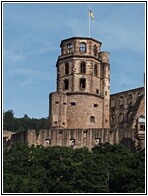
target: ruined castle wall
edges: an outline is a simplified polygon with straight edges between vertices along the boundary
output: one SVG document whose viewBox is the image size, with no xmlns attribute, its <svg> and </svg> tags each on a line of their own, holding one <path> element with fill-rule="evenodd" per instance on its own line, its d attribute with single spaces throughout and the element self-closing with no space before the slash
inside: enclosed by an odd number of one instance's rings
<svg viewBox="0 0 148 196">
<path fill-rule="evenodd" d="M 110 114 L 111 128 L 117 128 L 121 129 L 126 128 L 135 128 L 137 118 L 141 115 L 145 116 L 145 103 L 144 88 L 142 87 L 143 88 L 139 88 L 123 92 L 111 95 L 110 108 Z"/>
<path fill-rule="evenodd" d="M 95 129 L 56 129 L 40 130 L 38 136 L 36 134 L 35 130 L 30 130 L 22 132 L 17 133 L 14 135 L 12 135 L 12 137 L 9 141 L 5 141 L 5 137 L 4 140 L 4 148 L 8 147 L 14 143 L 20 141 L 26 144 L 30 145 L 34 144 L 35 145 L 42 145 L 47 147 L 50 146 L 67 146 L 73 148 L 80 148 L 85 146 L 89 148 L 89 150 L 100 143 L 103 143 L 108 142 L 111 144 L 119 144 L 119 143 L 124 145 L 130 150 L 133 152 L 135 151 L 135 147 L 137 146 L 137 141 L 135 138 L 135 129 L 112 129 L 114 130 L 108 129 L 97 129 L 93 128 Z"/>
</svg>

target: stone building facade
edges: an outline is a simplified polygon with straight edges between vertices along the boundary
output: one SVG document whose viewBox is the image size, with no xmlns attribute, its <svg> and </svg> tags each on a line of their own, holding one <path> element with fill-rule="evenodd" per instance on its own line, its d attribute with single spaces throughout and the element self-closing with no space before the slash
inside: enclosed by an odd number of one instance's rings
<svg viewBox="0 0 148 196">
<path fill-rule="evenodd" d="M 105 52 L 101 51 L 101 47 L 102 43 L 92 38 L 76 37 L 72 37 L 61 42 L 61 54 L 58 58 L 56 66 L 57 68 L 57 87 L 56 91 L 49 94 L 49 130 L 40 130 L 37 136 L 35 130 L 29 130 L 19 133 L 13 134 L 8 142 L 4 136 L 4 144 L 6 148 L 16 141 L 21 141 L 30 145 L 34 144 L 37 145 L 52 146 L 56 145 L 63 146 L 69 146 L 73 148 L 79 148 L 85 146 L 90 149 L 99 143 L 109 142 L 110 144 L 119 143 L 123 144 L 133 152 L 140 147 L 144 148 L 145 138 L 145 120 L 144 122 L 145 114 L 145 92 L 144 87 L 134 89 L 110 95 L 110 73 L 109 52 Z"/>
<path fill-rule="evenodd" d="M 110 95 L 110 108 L 111 124 L 111 128 L 116 128 L 121 129 L 130 128 L 134 129 L 135 128 L 137 119 L 142 115 L 145 116 L 145 94 L 144 87 L 140 87 L 142 88 L 138 88 L 122 92 Z"/>
</svg>

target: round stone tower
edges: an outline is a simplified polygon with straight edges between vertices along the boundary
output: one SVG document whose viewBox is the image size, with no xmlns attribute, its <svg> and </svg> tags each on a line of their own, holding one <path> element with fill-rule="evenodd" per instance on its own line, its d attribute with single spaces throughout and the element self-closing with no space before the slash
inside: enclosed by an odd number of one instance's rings
<svg viewBox="0 0 148 196">
<path fill-rule="evenodd" d="M 60 46 L 61 48 L 61 54 L 58 58 L 56 66 L 57 68 L 57 91 L 50 94 L 49 101 L 50 99 L 49 115 L 50 123 L 50 127 L 72 129 L 103 128 L 109 128 L 109 114 L 110 92 L 110 75 L 109 52 L 100 52 L 100 48 L 102 43 L 92 38 L 77 37 L 73 37 L 62 41 Z"/>
</svg>

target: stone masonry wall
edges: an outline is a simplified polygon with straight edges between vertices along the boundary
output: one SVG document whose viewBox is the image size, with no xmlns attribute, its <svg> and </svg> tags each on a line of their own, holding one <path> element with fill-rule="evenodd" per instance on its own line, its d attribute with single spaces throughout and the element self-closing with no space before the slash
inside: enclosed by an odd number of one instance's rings
<svg viewBox="0 0 148 196">
<path fill-rule="evenodd" d="M 135 128 L 137 118 L 141 115 L 145 116 L 145 95 L 144 88 L 142 87 L 140 88 L 139 88 L 123 92 L 111 95 L 110 102 L 110 112 L 111 124 L 111 128 L 117 128 L 121 129 L 126 128 Z"/>
<path fill-rule="evenodd" d="M 116 144 L 120 143 L 124 145 L 130 150 L 134 153 L 137 144 L 137 140 L 135 138 L 135 129 L 126 129 L 122 130 L 116 129 L 113 130 L 109 129 L 51 129 L 47 130 L 41 130 L 39 131 L 39 135 L 37 137 L 35 130 L 31 130 L 23 132 L 17 133 L 15 135 L 15 139 L 12 135 L 12 137 L 9 143 L 13 143 L 17 141 L 20 141 L 29 145 L 35 144 L 34 145 L 53 146 L 68 146 L 74 148 L 80 148 L 85 146 L 89 148 L 89 150 L 99 143 L 103 143 L 108 142 L 111 144 Z"/>
</svg>

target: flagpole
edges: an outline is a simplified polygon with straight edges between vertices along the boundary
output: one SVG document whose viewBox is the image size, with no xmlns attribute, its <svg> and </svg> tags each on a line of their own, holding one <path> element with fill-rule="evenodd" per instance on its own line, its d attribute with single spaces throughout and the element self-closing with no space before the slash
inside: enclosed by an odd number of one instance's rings
<svg viewBox="0 0 148 196">
<path fill-rule="evenodd" d="M 89 19 L 89 38 L 90 36 L 90 5 L 89 8 L 89 15 L 88 13 Z"/>
</svg>

